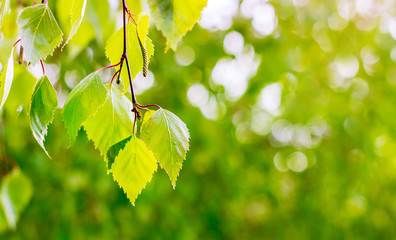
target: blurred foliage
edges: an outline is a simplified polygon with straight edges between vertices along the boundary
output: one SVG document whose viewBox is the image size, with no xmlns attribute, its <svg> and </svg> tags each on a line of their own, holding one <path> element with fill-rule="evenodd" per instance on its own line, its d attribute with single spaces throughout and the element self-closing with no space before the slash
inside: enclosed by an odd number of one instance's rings
<svg viewBox="0 0 396 240">
<path fill-rule="evenodd" d="M 15 78 L 3 113 L 4 143 L 7 159 L 15 161 L 32 182 L 34 190 L 32 199 L 21 216 L 16 229 L 2 234 L 1 239 L 284 239 L 394 239 L 396 234 L 396 126 L 394 119 L 396 115 L 396 43 L 396 8 L 393 0 L 340 0 L 336 1 L 300 0 L 261 1 L 257 0 L 210 1 L 200 24 L 184 37 L 178 51 L 163 53 L 167 42 L 153 24 L 149 34 L 156 48 L 149 69 L 154 77 L 154 85 L 137 96 L 141 104 L 157 103 L 175 113 L 188 125 L 191 135 L 190 149 L 174 191 L 164 170 L 159 170 L 132 207 L 124 193 L 106 172 L 105 162 L 81 129 L 75 145 L 70 148 L 60 109 L 56 111 L 54 123 L 50 125 L 45 145 L 53 159 L 47 157 L 32 136 L 27 117 L 27 105 L 36 80 L 32 75 L 40 72 L 40 66 L 15 66 Z M 46 62 L 48 74 L 57 91 L 60 107 L 73 87 L 88 74 L 108 64 L 104 52 L 106 41 L 119 28 L 121 19 L 117 1 L 88 1 L 85 16 L 80 29 L 63 51 L 57 50 Z M 17 35 L 16 16 L 22 7 L 31 5 L 31 1 L 11 1 L 12 12 L 3 20 L 0 60 L 4 66 Z M 48 0 L 57 20 L 62 9 L 56 6 L 57 0 Z M 143 89 L 149 79 L 135 79 L 137 89 Z M 110 69 L 101 74 L 105 83 L 111 79 Z M 228 17 L 233 23 L 226 25 Z"/>
</svg>

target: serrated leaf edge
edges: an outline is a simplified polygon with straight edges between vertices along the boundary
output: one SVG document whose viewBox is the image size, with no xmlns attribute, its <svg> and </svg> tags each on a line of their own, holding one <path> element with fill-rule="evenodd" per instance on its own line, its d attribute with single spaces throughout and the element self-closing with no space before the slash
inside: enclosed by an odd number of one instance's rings
<svg viewBox="0 0 396 240">
<path fill-rule="evenodd" d="M 54 18 L 56 25 L 60 31 L 61 32 L 61 36 L 58 44 L 53 48 L 52 52 L 43 58 L 42 57 L 43 62 L 48 56 L 53 56 L 53 54 L 55 51 L 61 44 L 63 40 L 63 35 L 64 35 L 55 17 L 52 12 L 49 8 L 48 5 L 45 4 L 46 10 L 47 8 L 49 10 L 49 14 Z M 18 21 L 18 20 L 23 11 L 29 8 L 33 8 L 34 7 L 38 5 L 33 6 L 25 7 L 20 13 L 17 19 L 17 23 Z M 22 35 L 21 34 L 18 28 L 18 35 Z M 21 45 L 23 46 L 23 38 L 21 41 Z M 34 62 L 33 64 L 35 64 Z"/>
<path fill-rule="evenodd" d="M 129 197 L 125 189 L 120 184 L 118 181 L 119 180 L 114 179 L 114 174 L 113 176 L 113 180 L 117 182 L 118 185 L 123 191 L 127 196 L 127 197 L 133 206 L 135 206 L 136 199 L 138 198 L 138 197 L 146 187 L 151 181 L 152 180 L 154 175 L 158 168 L 158 160 L 156 166 L 156 168 L 151 175 L 151 176 L 144 186 L 139 192 L 136 196 L 136 197 L 132 203 L 132 201 Z M 141 140 L 146 147 L 149 152 L 155 157 L 154 153 L 149 149 L 147 145 L 143 140 L 139 139 L 140 140 Z M 120 155 L 123 150 L 124 152 L 125 146 L 124 149 L 120 150 L 119 154 L 115 159 L 116 162 L 118 156 Z M 132 141 L 137 138 L 133 137 L 132 138 L 130 141 Z M 111 168 L 110 171 L 111 173 Z"/>
<path fill-rule="evenodd" d="M 95 117 L 97 113 L 98 113 L 100 108 L 106 103 L 107 94 L 106 92 L 106 97 L 102 104 L 98 105 L 98 107 L 94 113 L 90 115 L 87 116 L 86 120 L 82 122 L 78 130 L 77 129 L 77 134 L 73 142 L 73 143 L 70 144 L 69 148 L 74 144 L 75 140 L 78 136 L 78 132 L 80 131 L 84 124 L 87 120 L 87 119 L 91 117 Z M 97 71 L 89 74 L 85 77 L 83 79 L 87 77 L 92 74 L 98 74 L 102 83 L 104 87 L 106 86 L 103 82 L 98 72 Z M 69 138 L 70 141 L 68 142 L 71 142 L 71 139 L 70 134 L 67 128 L 66 127 L 67 134 Z M 63 110 L 65 109 L 62 109 L 62 115 L 63 117 Z M 62 117 L 63 122 L 64 120 L 64 118 Z M 88 133 L 87 136 L 88 138 Z M 106 90 L 107 92 L 107 89 Z M 70 96 L 70 93 L 69 94 Z"/>
</svg>

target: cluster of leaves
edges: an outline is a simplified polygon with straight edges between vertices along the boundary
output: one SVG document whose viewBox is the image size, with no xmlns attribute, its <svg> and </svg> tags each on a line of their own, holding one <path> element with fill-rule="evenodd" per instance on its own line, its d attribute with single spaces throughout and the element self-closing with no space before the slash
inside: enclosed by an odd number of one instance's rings
<svg viewBox="0 0 396 240">
<path fill-rule="evenodd" d="M 70 146 L 74 143 L 80 128 L 84 128 L 89 138 L 104 157 L 109 172 L 123 189 L 133 205 L 137 196 L 150 180 L 157 167 L 157 162 L 167 172 L 174 188 L 189 146 L 189 133 L 187 127 L 176 115 L 162 108 L 156 111 L 147 110 L 138 132 L 135 132 L 136 115 L 132 114 L 131 109 L 135 103 L 130 101 L 125 94 L 130 86 L 130 79 L 135 77 L 148 63 L 154 52 L 154 46 L 148 35 L 149 15 L 142 13 L 134 24 L 130 21 L 123 27 L 113 34 L 107 42 L 105 53 L 113 66 L 117 66 L 123 57 L 125 43 L 127 56 L 132 60 L 130 76 L 126 67 L 120 67 L 120 77 L 124 87 L 122 92 L 111 84 L 104 84 L 98 71 L 92 73 L 79 82 L 69 95 L 64 106 L 63 117 L 70 140 Z M 46 0 L 23 9 L 17 20 L 19 40 L 15 43 L 8 61 L 1 72 L 0 79 L 0 109 L 4 105 L 12 85 L 14 70 L 14 49 L 20 41 L 19 59 L 33 65 L 42 62 L 43 76 L 38 79 L 32 91 L 28 112 L 33 136 L 46 153 L 50 157 L 45 147 L 45 140 L 49 126 L 52 122 L 58 105 L 57 93 L 45 72 L 43 61 L 62 44 L 63 33 Z M 155 23 L 167 39 L 167 46 L 175 50 L 178 42 L 193 26 L 198 20 L 206 1 L 185 1 L 161 2 L 149 0 L 149 2 Z M 67 36 L 62 46 L 64 48 L 77 32 L 84 16 L 87 0 L 63 0 L 57 2 L 64 13 L 62 20 L 68 22 L 64 30 Z M 10 198 L 20 195 L 21 199 L 4 200 L 3 204 L 13 204 L 16 200 L 16 207 L 12 207 L 14 216 L 10 215 L 8 206 L 4 208 L 9 227 L 15 227 L 17 215 L 30 199 L 32 192 L 30 184 L 24 182 L 25 187 L 19 190 L 25 192 L 21 194 L 10 194 Z M 10 11 L 8 1 L 1 0 L 0 5 L 0 24 L 4 15 Z M 8 174 L 3 181 L 2 193 L 8 183 L 6 179 L 16 176 L 26 179 L 18 169 Z M 195 7 L 192 12 L 190 7 Z"/>
</svg>

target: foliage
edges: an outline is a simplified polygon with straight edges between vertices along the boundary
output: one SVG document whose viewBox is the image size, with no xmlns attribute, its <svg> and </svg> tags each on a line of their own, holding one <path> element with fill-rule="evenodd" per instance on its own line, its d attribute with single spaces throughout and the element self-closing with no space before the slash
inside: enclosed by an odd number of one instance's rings
<svg viewBox="0 0 396 240">
<path fill-rule="evenodd" d="M 148 69 L 148 63 L 154 52 L 153 42 L 148 38 L 149 16 L 142 13 L 136 21 L 127 4 L 126 0 L 121 0 L 123 25 L 107 42 L 106 49 L 106 54 L 113 65 L 102 68 L 84 78 L 70 93 L 64 105 L 63 117 L 69 136 L 71 145 L 75 142 L 79 129 L 83 126 L 88 138 L 93 141 L 96 147 L 107 161 L 108 173 L 112 173 L 115 180 L 125 192 L 133 206 L 138 195 L 151 179 L 154 172 L 157 168 L 157 160 L 168 172 L 174 188 L 176 184 L 176 179 L 181 169 L 181 163 L 185 158 L 188 149 L 189 139 L 187 127 L 177 116 L 155 104 L 141 105 L 137 102 L 132 81 L 140 71 L 146 78 Z M 34 2 L 32 6 L 23 8 L 17 19 L 19 39 L 14 44 L 11 49 L 11 55 L 0 76 L 1 109 L 8 96 L 13 79 L 14 69 L 14 49 L 20 41 L 19 60 L 21 64 L 25 61 L 30 65 L 40 62 L 44 75 L 36 81 L 28 106 L 30 124 L 34 137 L 46 154 L 50 157 L 44 144 L 49 125 L 53 120 L 58 103 L 57 93 L 47 75 L 43 61 L 61 44 L 63 34 L 46 0 L 42 0 L 41 3 Z M 76 33 L 82 22 L 86 7 L 87 1 L 61 1 L 57 2 L 61 20 L 67 32 L 67 38 L 62 47 L 65 47 Z M 31 192 L 30 188 L 21 188 L 21 200 L 17 199 L 13 192 L 6 190 L 2 191 L 2 202 L 4 209 L 1 231 L 6 230 L 8 226 L 15 229 L 17 218 L 30 198 Z M 147 147 L 145 142 L 135 137 L 136 122 L 141 119 L 141 110 L 150 111 L 148 107 L 155 107 L 159 108 L 158 112 L 166 113 L 169 118 L 162 120 L 166 125 L 156 123 L 158 114 L 152 114 L 154 124 L 149 125 L 151 119 L 147 120 L 144 137 L 151 147 Z M 98 71 L 119 66 L 108 86 L 104 86 Z M 7 173 L 7 161 L 4 155 L 2 163 L 3 167 L 4 185 L 11 175 Z M 8 2 L 2 1 L 0 6 L 1 22 L 9 6 Z M 112 82 L 117 76 L 117 85 L 122 78 L 124 89 L 122 94 Z M 198 19 L 189 22 L 189 27 L 178 31 L 187 32 Z M 132 102 L 124 95 L 130 86 Z M 189 9 L 179 8 L 175 14 L 183 13 Z M 25 201 L 13 208 L 12 202 Z M 168 141 L 168 145 L 159 145 L 158 142 Z M 12 161 L 12 169 L 17 164 Z M 158 132 L 162 134 L 152 136 Z M 13 188 L 19 188 L 18 184 Z M 23 194 L 29 197 L 23 198 Z"/>
<path fill-rule="evenodd" d="M 131 136 L 135 115 L 132 109 L 131 94 L 118 84 L 116 74 L 111 89 L 109 83 L 120 66 L 99 71 L 102 67 L 119 62 L 119 58 L 110 64 L 106 54 L 107 41 L 122 27 L 122 5 L 117 1 L 88 1 L 79 28 L 63 49 L 58 48 L 43 61 L 47 75 L 59 100 L 43 144 L 52 158 L 48 158 L 32 135 L 29 118 L 31 97 L 36 83 L 42 76 L 41 64 L 16 63 L 21 51 L 19 42 L 14 49 L 14 73 L 10 91 L 2 109 L 1 141 L 0 156 L 6 155 L 8 174 L 2 175 L 1 184 L 18 169 L 33 183 L 34 192 L 18 215 L 15 231 L 3 224 L 5 218 L 0 210 L 0 227 L 4 230 L 0 239 L 256 239 L 395 239 L 396 155 L 395 111 L 396 71 L 394 1 L 336 1 L 302 0 L 260 1 L 209 1 L 200 21 L 178 44 L 176 51 L 171 48 L 165 53 L 168 41 L 150 8 L 151 1 L 128 0 L 127 4 L 132 13 L 142 16 L 141 8 L 151 16 L 148 35 L 156 49 L 150 60 L 146 79 L 139 72 L 132 81 L 138 103 L 157 103 L 164 108 L 149 107 L 151 111 L 141 110 L 143 120 L 137 121 L 135 138 Z M 155 152 L 144 139 L 145 124 L 153 124 L 153 113 L 159 117 L 167 108 L 187 124 L 190 135 L 189 151 L 179 173 L 176 190 L 172 189 L 167 172 L 160 169 L 135 181 L 142 185 L 125 182 L 125 177 L 134 177 L 125 171 L 136 164 L 149 173 L 158 167 L 151 162 L 133 162 L 133 157 L 145 151 L 130 150 L 147 147 L 155 157 Z M 5 69 L 18 34 L 17 18 L 23 9 L 32 5 L 32 1 L 12 1 L 2 20 L 0 48 L 1 72 Z M 93 136 L 111 123 L 98 120 L 89 133 L 85 128 L 88 119 L 97 117 L 111 119 L 112 115 L 97 116 L 101 108 L 109 108 L 112 90 L 115 97 L 123 99 L 118 104 L 128 126 L 128 134 L 107 133 L 112 145 L 96 141 Z M 62 4 L 73 1 L 49 0 L 48 5 L 64 34 L 63 47 L 71 29 L 70 13 Z M 73 120 L 65 120 L 66 105 L 78 90 L 100 92 L 98 96 L 80 99 L 80 115 Z M 66 121 L 73 121 L 74 144 L 70 146 L 71 133 Z M 84 85 L 80 82 L 95 72 L 100 78 L 91 79 Z M 115 165 L 120 170 L 119 185 L 114 174 Z M 163 131 L 164 145 L 168 145 L 167 133 Z M 109 146 L 108 150 L 98 150 L 99 146 Z M 139 63 L 131 58 L 130 65 Z M 117 128 L 125 128 L 121 121 Z M 120 77 L 123 85 L 126 76 Z M 137 54 L 142 51 L 137 44 Z"/>
</svg>

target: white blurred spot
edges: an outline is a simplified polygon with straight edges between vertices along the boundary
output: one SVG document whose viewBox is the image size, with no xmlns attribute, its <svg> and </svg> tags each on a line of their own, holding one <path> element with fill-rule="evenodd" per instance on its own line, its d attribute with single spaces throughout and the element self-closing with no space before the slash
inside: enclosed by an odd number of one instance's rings
<svg viewBox="0 0 396 240">
<path fill-rule="evenodd" d="M 392 37 L 396 40 L 396 17 L 392 18 L 389 22 L 389 31 Z"/>
<path fill-rule="evenodd" d="M 374 64 L 378 62 L 380 58 L 379 57 L 376 53 L 374 49 L 372 47 L 366 46 L 364 47 L 363 47 L 361 51 L 361 55 L 362 59 L 365 64 Z"/>
<path fill-rule="evenodd" d="M 205 106 L 201 106 L 200 109 L 202 113 L 205 117 L 206 118 L 210 120 L 215 120 L 219 118 L 222 114 L 220 107 L 215 96 L 211 96 L 209 99 L 209 100 Z"/>
<path fill-rule="evenodd" d="M 182 66 L 187 66 L 193 63 L 195 59 L 195 53 L 193 49 L 191 47 L 182 45 L 183 46 L 178 47 L 178 48 L 175 54 L 175 59 L 178 64 Z"/>
<path fill-rule="evenodd" d="M 392 16 L 388 13 L 384 11 L 380 16 L 379 21 L 379 28 L 380 32 L 385 34 L 388 33 L 389 33 L 389 24 L 392 18 Z"/>
<path fill-rule="evenodd" d="M 232 18 L 238 13 L 239 0 L 208 0 L 207 6 L 203 9 L 202 14 L 201 20 L 199 21 L 199 25 L 204 28 L 213 31 L 220 30 L 224 31 L 228 29 L 232 26 Z"/>
<path fill-rule="evenodd" d="M 295 152 L 290 155 L 289 156 L 287 160 L 287 165 L 289 168 L 291 170 L 295 172 L 300 172 L 304 171 L 307 167 L 308 166 L 308 162 L 307 158 L 304 153 L 300 152 Z"/>
<path fill-rule="evenodd" d="M 204 106 L 208 101 L 209 97 L 209 93 L 207 89 L 202 85 L 200 84 L 192 84 L 194 85 L 190 86 L 187 92 L 187 97 L 191 104 L 197 107 Z"/>
<path fill-rule="evenodd" d="M 119 6 L 119 1 L 117 0 L 108 0 L 108 1 L 110 8 L 115 9 L 117 9 Z"/>
<path fill-rule="evenodd" d="M 342 77 L 346 78 L 350 78 L 354 77 L 357 73 L 359 69 L 359 63 L 356 57 L 352 55 L 338 55 L 335 60 L 336 67 L 338 72 Z"/>
<path fill-rule="evenodd" d="M 280 108 L 282 92 L 282 85 L 279 83 L 272 83 L 263 88 L 259 96 L 258 101 L 258 106 L 265 110 L 274 116 L 276 116 L 280 115 Z"/>
<path fill-rule="evenodd" d="M 274 7 L 270 4 L 261 4 L 263 5 L 258 5 L 254 10 L 252 23 L 253 27 L 259 34 L 263 36 L 267 36 L 271 34 L 276 28 L 278 23 L 277 16 L 276 18 Z"/>
<path fill-rule="evenodd" d="M 338 0 L 337 3 L 337 7 L 339 15 L 344 19 L 348 21 L 349 20 L 353 18 L 355 14 L 354 5 L 353 7 L 353 2 L 348 0 Z"/>
<path fill-rule="evenodd" d="M 235 31 L 229 33 L 225 36 L 223 44 L 224 48 L 225 51 L 229 54 L 236 55 L 242 51 L 244 46 L 244 40 L 243 36 L 239 33 Z"/>
<path fill-rule="evenodd" d="M 242 4 L 241 2 L 240 10 L 243 16 L 247 18 L 252 18 L 254 14 L 254 9 L 258 6 L 260 5 L 268 2 L 268 0 L 243 0 Z"/>
<path fill-rule="evenodd" d="M 201 111 L 205 118 L 209 119 L 210 120 L 215 120 L 222 116 L 224 112 L 225 107 L 221 104 L 218 103 L 215 96 L 210 96 L 209 91 L 202 85 L 197 83 L 190 86 L 190 87 L 187 92 L 187 96 L 190 103 L 195 106 L 200 108 Z"/>
<path fill-rule="evenodd" d="M 305 148 L 309 148 L 312 144 L 311 134 L 308 128 L 307 128 L 303 126 L 295 126 L 292 140 L 292 144 L 295 148 L 299 148 L 298 149 L 302 147 Z"/>
<path fill-rule="evenodd" d="M 355 0 L 355 8 L 358 14 L 359 13 L 361 15 L 371 15 L 373 10 L 374 2 L 373 0 Z"/>
<path fill-rule="evenodd" d="M 272 127 L 272 134 L 277 141 L 283 143 L 287 143 L 292 140 L 293 134 L 293 127 L 287 120 L 283 120 L 281 119 L 274 123 Z"/>
<path fill-rule="evenodd" d="M 136 95 L 140 95 L 141 94 L 145 91 L 151 88 L 154 84 L 154 76 L 152 72 L 150 71 L 148 71 L 147 77 L 144 77 L 141 71 L 133 81 L 134 87 L 134 88 Z"/>
<path fill-rule="evenodd" d="M 218 61 L 212 71 L 211 76 L 215 84 L 220 85 L 224 87 L 226 96 L 228 100 L 232 101 L 236 101 L 244 94 L 246 90 L 248 85 L 248 80 L 256 74 L 258 67 L 261 61 L 259 56 L 256 56 L 253 47 L 249 45 L 250 46 L 246 46 L 244 51 L 236 56 L 236 59 L 228 58 L 223 58 Z"/>
</svg>

